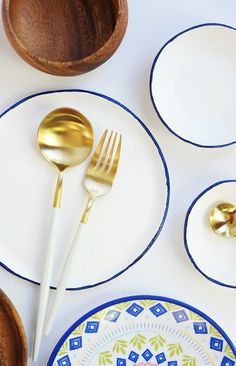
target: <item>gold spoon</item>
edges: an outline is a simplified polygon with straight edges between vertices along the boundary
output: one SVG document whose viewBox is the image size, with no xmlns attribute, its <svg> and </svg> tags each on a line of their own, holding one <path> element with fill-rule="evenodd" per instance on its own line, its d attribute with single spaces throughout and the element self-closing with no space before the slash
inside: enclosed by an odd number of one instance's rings
<svg viewBox="0 0 236 366">
<path fill-rule="evenodd" d="M 38 129 L 38 144 L 41 152 L 44 157 L 58 169 L 58 176 L 53 205 L 53 210 L 51 220 L 48 246 L 45 257 L 44 272 L 40 287 L 39 302 L 33 356 L 33 360 L 37 361 L 38 354 L 41 341 L 46 311 L 49 293 L 55 244 L 56 220 L 57 215 L 61 202 L 63 175 L 66 168 L 75 166 L 81 164 L 89 155 L 92 149 L 93 143 L 93 130 L 91 125 L 85 116 L 78 111 L 70 108 L 59 108 L 49 113 L 43 120 Z"/>
<path fill-rule="evenodd" d="M 209 221 L 210 225 L 216 234 L 223 237 L 236 237 L 236 206 L 230 203 L 224 202 L 217 205 L 217 206 L 212 209 L 209 215 Z"/>
</svg>

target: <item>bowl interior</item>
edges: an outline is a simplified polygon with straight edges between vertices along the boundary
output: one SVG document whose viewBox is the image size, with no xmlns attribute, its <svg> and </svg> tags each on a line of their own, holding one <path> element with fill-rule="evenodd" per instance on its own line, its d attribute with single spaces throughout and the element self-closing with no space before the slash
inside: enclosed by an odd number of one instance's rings
<svg viewBox="0 0 236 366">
<path fill-rule="evenodd" d="M 67 62 L 82 59 L 94 53 L 102 47 L 108 40 L 114 31 L 119 12 L 119 1 L 111 0 L 46 0 L 12 0 L 9 4 L 9 18 L 13 32 L 18 40 L 25 49 L 29 50 L 32 55 L 55 62 Z"/>
<path fill-rule="evenodd" d="M 206 24 L 191 28 L 168 41 L 157 56 L 154 62 L 151 83 L 151 91 L 154 105 L 163 122 L 174 134 L 188 142 L 207 147 L 226 145 L 236 141 L 235 106 L 234 92 L 236 80 L 236 50 L 235 46 L 236 38 L 236 31 L 229 26 L 213 24 Z"/>
</svg>

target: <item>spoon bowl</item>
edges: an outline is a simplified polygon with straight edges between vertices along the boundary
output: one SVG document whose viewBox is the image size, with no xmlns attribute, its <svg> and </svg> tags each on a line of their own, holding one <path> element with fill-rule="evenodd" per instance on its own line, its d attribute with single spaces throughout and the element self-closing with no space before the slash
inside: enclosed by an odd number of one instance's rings
<svg viewBox="0 0 236 366">
<path fill-rule="evenodd" d="M 58 179 L 55 194 L 53 207 L 60 207 L 62 189 L 63 173 L 66 168 L 75 166 L 81 164 L 90 154 L 93 144 L 93 132 L 91 124 L 83 114 L 76 110 L 69 108 L 59 108 L 49 113 L 42 121 L 38 129 L 38 145 L 43 156 L 50 162 L 58 168 Z"/>
<path fill-rule="evenodd" d="M 23 0 L 3 0 L 2 5 L 2 15 L 4 27 L 9 41 L 18 54 L 28 63 L 32 66 L 44 72 L 55 75 L 62 76 L 70 76 L 82 74 L 96 68 L 110 58 L 118 48 L 124 36 L 126 30 L 128 18 L 128 11 L 127 0 Z"/>
<path fill-rule="evenodd" d="M 236 237 L 236 206 L 230 203 L 224 202 L 217 205 L 217 206 L 212 209 L 209 215 L 209 222 L 211 227 L 216 234 L 223 237 Z"/>
<path fill-rule="evenodd" d="M 47 115 L 40 124 L 38 131 L 38 142 L 41 152 L 46 159 L 57 167 L 61 171 L 65 170 L 68 167 L 76 166 L 84 161 L 88 156 L 90 154 L 93 143 L 93 133 L 91 125 L 87 118 L 78 111 L 70 108 L 58 108 Z"/>
</svg>

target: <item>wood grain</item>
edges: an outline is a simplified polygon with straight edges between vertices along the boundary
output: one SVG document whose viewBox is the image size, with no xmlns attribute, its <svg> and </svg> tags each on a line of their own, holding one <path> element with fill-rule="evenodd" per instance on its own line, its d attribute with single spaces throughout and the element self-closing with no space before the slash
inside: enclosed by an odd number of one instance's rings
<svg viewBox="0 0 236 366">
<path fill-rule="evenodd" d="M 2 5 L 2 14 L 4 25 L 9 41 L 21 57 L 33 66 L 43 71 L 58 75 L 76 75 L 91 70 L 107 60 L 115 52 L 122 40 L 126 29 L 128 17 L 127 0 L 3 0 Z"/>
<path fill-rule="evenodd" d="M 27 366 L 27 343 L 25 334 L 22 323 L 18 314 L 16 310 L 11 302 L 7 296 L 0 289 L 0 366 Z"/>
</svg>

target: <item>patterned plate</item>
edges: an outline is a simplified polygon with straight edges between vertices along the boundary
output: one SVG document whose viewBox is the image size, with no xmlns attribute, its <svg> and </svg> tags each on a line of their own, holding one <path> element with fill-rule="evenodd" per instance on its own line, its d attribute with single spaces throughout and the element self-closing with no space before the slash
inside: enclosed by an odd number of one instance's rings
<svg viewBox="0 0 236 366">
<path fill-rule="evenodd" d="M 155 366 L 159 365 L 168 366 L 234 366 L 236 362 L 236 351 L 232 343 L 222 329 L 205 314 L 183 303 L 171 299 L 154 296 L 135 296 L 112 301 L 97 308 L 87 314 L 72 325 L 57 344 L 48 362 L 48 366 L 107 366 L 111 365 L 118 366 Z"/>
</svg>

